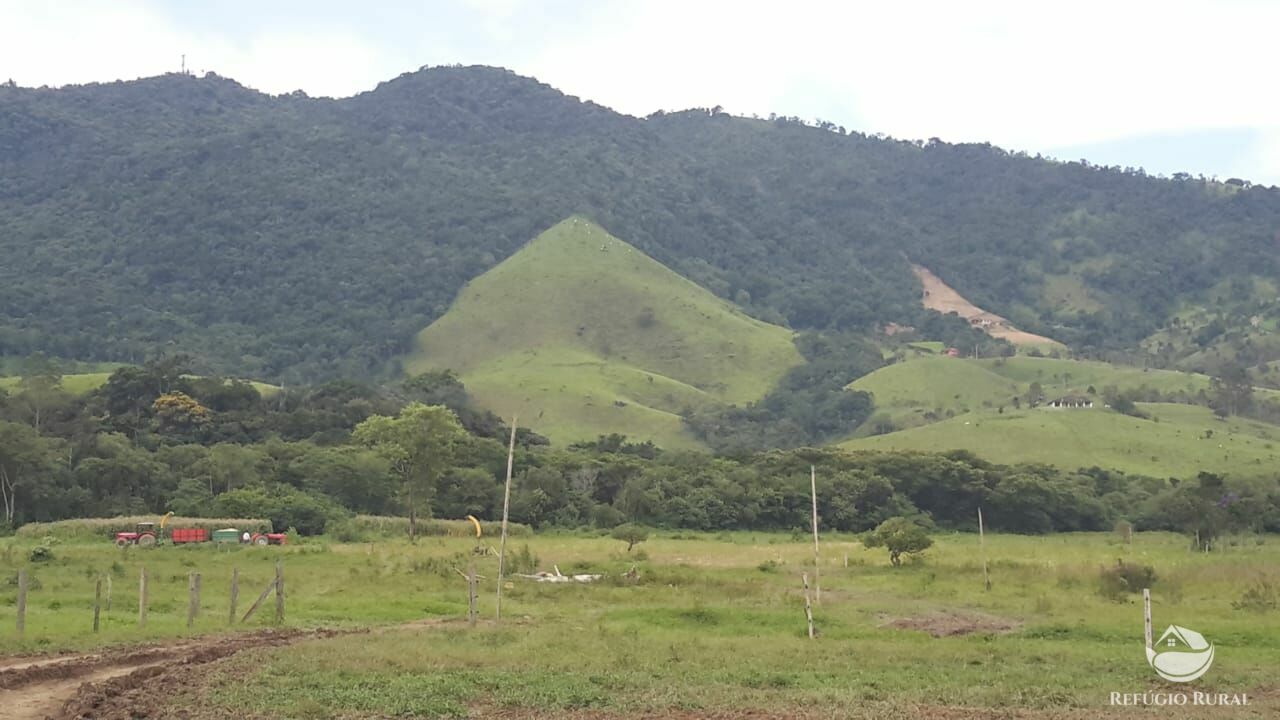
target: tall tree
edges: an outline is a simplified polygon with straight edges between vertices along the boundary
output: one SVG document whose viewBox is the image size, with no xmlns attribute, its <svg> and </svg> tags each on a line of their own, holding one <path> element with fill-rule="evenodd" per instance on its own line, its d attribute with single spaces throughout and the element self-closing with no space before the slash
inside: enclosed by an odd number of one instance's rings
<svg viewBox="0 0 1280 720">
<path fill-rule="evenodd" d="M 1251 409 L 1253 402 L 1253 388 L 1248 369 L 1237 363 L 1232 363 L 1223 367 L 1220 373 L 1211 380 L 1211 406 L 1219 416 L 1239 415 Z"/>
<path fill-rule="evenodd" d="M 43 474 L 52 473 L 56 465 L 57 440 L 43 437 L 32 427 L 18 423 L 0 422 L 0 505 L 3 505 L 4 521 L 10 525 L 14 524 L 19 505 L 18 500 L 21 495 L 31 493 L 23 491 Z"/>
<path fill-rule="evenodd" d="M 354 429 L 353 438 L 358 442 L 375 449 L 386 457 L 399 479 L 409 518 L 411 540 L 416 541 L 418 502 L 430 496 L 443 474 L 450 466 L 456 447 L 467 435 L 454 412 L 443 406 L 430 406 L 415 402 L 408 405 L 395 418 L 378 415 L 367 418 Z"/>
<path fill-rule="evenodd" d="M 64 406 L 72 400 L 71 395 L 62 389 L 62 373 L 56 362 L 38 353 L 28 358 L 23 362 L 22 375 L 19 385 L 19 392 L 14 398 L 16 402 L 26 413 L 32 426 L 36 431 L 40 431 L 43 417 L 50 409 L 60 406 Z"/>
</svg>

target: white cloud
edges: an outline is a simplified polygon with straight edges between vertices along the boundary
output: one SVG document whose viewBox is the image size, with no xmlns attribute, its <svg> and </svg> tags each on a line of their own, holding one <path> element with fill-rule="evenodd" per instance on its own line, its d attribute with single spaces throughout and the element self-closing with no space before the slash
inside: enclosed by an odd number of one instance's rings
<svg viewBox="0 0 1280 720">
<path fill-rule="evenodd" d="M 1274 33 L 1280 26 L 1280 2 L 1241 0 L 1080 0 L 1049 2 L 1018 0 L 823 2 L 816 0 L 679 0 L 552 2 L 540 0 L 461 0 L 445 9 L 439 1 L 380 6 L 385 32 L 366 22 L 359 31 L 330 14 L 330 25 L 309 16 L 287 27 L 254 24 L 252 15 L 227 20 L 236 32 L 181 25 L 158 7 L 144 2 L 0 0 L 0 79 L 10 76 L 25 86 L 137 77 L 175 70 L 184 52 L 193 70 L 212 70 L 273 94 L 301 88 L 314 95 L 351 95 L 428 61 L 502 64 L 570 92 L 633 114 L 720 104 L 732 112 L 819 117 L 855 128 L 902 137 L 991 142 L 1016 149 L 1042 150 L 1147 135 L 1184 135 L 1197 130 L 1268 127 L 1247 169 L 1252 177 L 1280 180 L 1280 93 L 1272 91 Z M 394 32 L 409 18 L 451 18 L 449 43 Z M 1224 166 L 1187 169 L 1226 176 L 1234 170 Z"/>
<path fill-rule="evenodd" d="M 102 2 L 67 0 L 54 3 L 21 0 L 0 3 L 0 73 L 24 85 L 61 85 L 142 77 L 180 70 L 184 53 L 189 71 L 214 71 L 271 94 L 303 89 L 313 95 L 349 95 L 372 87 L 373 79 L 385 79 L 401 72 L 390 57 L 354 34 L 325 28 L 298 30 L 264 28 L 238 40 L 216 32 L 179 26 L 148 4 L 137 2 Z"/>
<path fill-rule="evenodd" d="M 830 107 L 855 109 L 863 128 L 915 139 L 937 135 L 956 140 L 995 140 L 1017 146 L 1051 146 L 1089 143 L 1132 135 L 1217 127 L 1246 127 L 1280 120 L 1280 93 L 1268 92 L 1274 29 L 1280 28 L 1280 3 L 1082 0 L 1060 3 L 991 0 L 984 2 L 865 2 L 861 3 L 655 2 L 616 4 L 611 19 L 580 41 L 548 49 L 530 62 L 535 74 L 632 113 L 722 103 L 734 111 L 810 115 Z M 808 88 L 807 98 L 791 89 Z"/>
</svg>

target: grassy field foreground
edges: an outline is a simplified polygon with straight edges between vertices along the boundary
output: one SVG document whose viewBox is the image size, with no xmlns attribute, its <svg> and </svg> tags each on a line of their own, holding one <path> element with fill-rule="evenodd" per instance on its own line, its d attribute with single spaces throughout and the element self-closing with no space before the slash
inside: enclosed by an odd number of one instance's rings
<svg viewBox="0 0 1280 720">
<path fill-rule="evenodd" d="M 316 542 L 288 548 L 171 548 L 121 552 L 102 543 L 54 545 L 54 560 L 30 564 L 31 541 L 0 540 L 0 652 L 37 651 L 185 636 L 186 574 L 194 569 L 204 576 L 203 612 L 195 632 L 222 632 L 226 626 L 226 581 L 233 566 L 240 568 L 242 610 L 266 583 L 276 559 L 284 559 L 289 593 L 289 626 L 387 626 L 382 630 L 244 654 L 217 664 L 166 702 L 197 717 L 438 717 L 576 713 L 591 717 L 735 712 L 750 708 L 785 717 L 812 713 L 826 717 L 928 716 L 932 707 L 1015 710 L 1047 716 L 1089 717 L 1110 712 L 1109 693 L 1190 690 L 1250 694 L 1249 707 L 1203 709 L 1196 717 L 1270 717 L 1280 710 L 1280 613 L 1234 608 L 1265 580 L 1276 586 L 1280 541 L 1252 538 L 1211 555 L 1189 553 L 1181 537 L 1140 533 L 1129 546 L 1106 534 L 987 538 L 993 589 L 984 593 L 976 536 L 941 534 L 923 561 L 893 570 L 882 550 L 866 550 L 850 537 L 825 538 L 821 602 L 814 609 L 820 637 L 806 639 L 799 574 L 812 568 L 812 548 L 804 536 L 736 533 L 717 536 L 664 535 L 625 553 L 625 544 L 607 538 L 555 535 L 518 538 L 510 547 L 537 557 L 541 569 L 608 573 L 597 585 L 551 585 L 515 578 L 504 592 L 503 623 L 492 622 L 497 559 L 480 557 L 482 624 L 466 628 L 464 569 L 473 540 L 435 537 L 418 543 L 333 544 Z M 1200 631 L 1217 646 L 1217 659 L 1206 677 L 1183 689 L 1157 679 L 1143 657 L 1141 606 L 1133 594 L 1116 603 L 1099 594 L 1099 571 L 1119 560 L 1152 565 L 1158 574 L 1153 591 L 1156 634 L 1173 622 Z M 26 642 L 15 641 L 12 576 L 21 564 L 41 583 L 31 594 Z M 114 575 L 114 608 L 100 637 L 89 634 L 93 579 L 102 571 Z M 141 634 L 134 625 L 138 567 L 145 563 L 155 583 L 148 630 Z"/>
</svg>

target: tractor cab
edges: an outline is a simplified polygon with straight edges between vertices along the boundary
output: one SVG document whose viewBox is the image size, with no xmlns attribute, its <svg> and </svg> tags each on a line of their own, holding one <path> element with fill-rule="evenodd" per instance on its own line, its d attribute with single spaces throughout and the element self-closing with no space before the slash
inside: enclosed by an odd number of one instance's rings
<svg viewBox="0 0 1280 720">
<path fill-rule="evenodd" d="M 142 522 L 137 524 L 133 532 L 120 532 L 115 534 L 115 544 L 119 547 L 124 547 L 128 545 L 137 545 L 147 547 L 157 545 L 159 535 L 156 529 L 156 524 L 151 522 Z"/>
</svg>

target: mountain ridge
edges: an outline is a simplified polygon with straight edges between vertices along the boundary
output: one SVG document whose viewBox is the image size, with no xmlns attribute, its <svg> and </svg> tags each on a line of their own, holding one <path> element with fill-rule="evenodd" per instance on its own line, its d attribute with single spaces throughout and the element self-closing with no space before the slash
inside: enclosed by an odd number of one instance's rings
<svg viewBox="0 0 1280 720">
<path fill-rule="evenodd" d="M 681 275 L 767 321 L 798 329 L 873 333 L 886 322 L 917 326 L 929 320 L 907 261 L 924 264 L 971 301 L 1026 330 L 1061 340 L 1079 354 L 1208 370 L 1237 359 L 1251 366 L 1280 359 L 1280 348 L 1241 332 L 1256 315 L 1266 327 L 1280 309 L 1256 291 L 1202 321 L 1226 329 L 1204 344 L 1149 347 L 1186 307 L 1214 307 L 1215 288 L 1239 278 L 1280 278 L 1274 248 L 1280 240 L 1280 191 L 1046 161 L 984 145 L 897 141 L 795 122 L 732 117 L 706 108 L 634 119 L 501 69 L 448 67 L 411 72 L 360 95 L 339 100 L 265 95 L 224 78 L 179 76 L 50 90 L 0 87 L 0 248 L 9 261 L 0 273 L 0 355 L 38 352 L 85 360 L 128 361 L 164 347 L 194 354 L 198 368 L 297 383 L 333 377 L 391 375 L 416 331 L 442 315 L 462 285 L 507 257 L 537 232 L 576 212 L 590 216 Z M 1056 301 L 1064 290 L 1089 299 L 1075 308 Z"/>
</svg>

